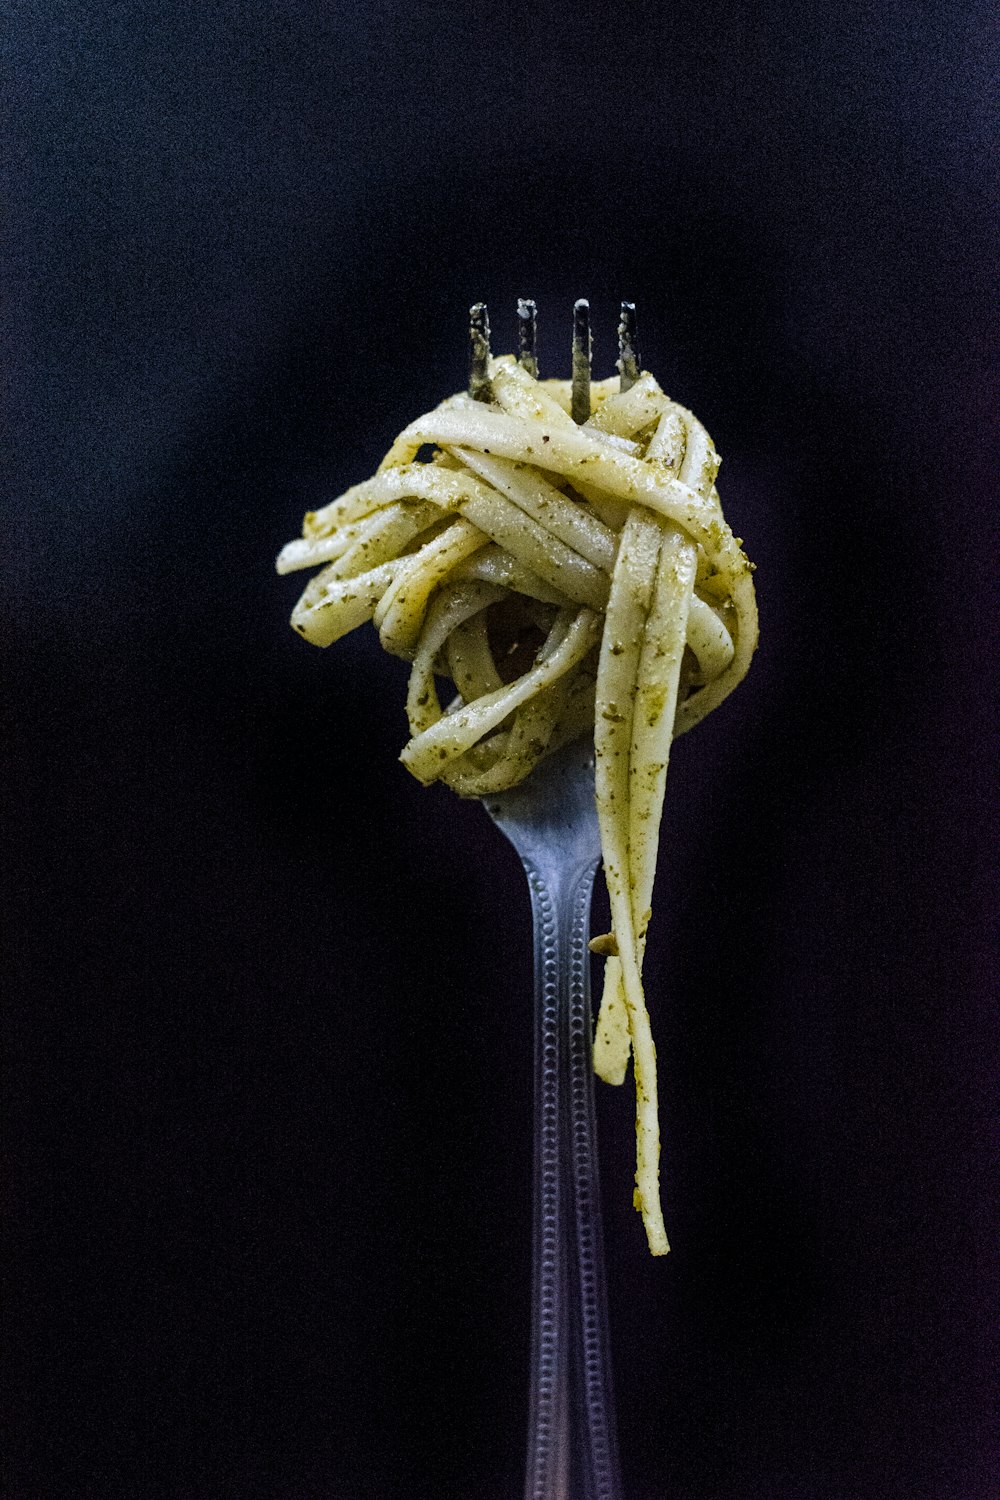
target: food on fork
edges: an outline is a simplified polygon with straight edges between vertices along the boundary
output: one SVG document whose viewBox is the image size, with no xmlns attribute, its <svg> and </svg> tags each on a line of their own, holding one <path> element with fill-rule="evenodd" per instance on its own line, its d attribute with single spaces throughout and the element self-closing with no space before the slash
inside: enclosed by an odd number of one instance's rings
<svg viewBox="0 0 1000 1500">
<path fill-rule="evenodd" d="M 637 1097 L 636 1201 L 653 1255 L 668 1250 L 660 1201 L 655 1051 L 641 982 L 670 742 L 717 707 L 745 675 L 758 637 L 752 566 L 724 520 L 715 481 L 720 460 L 703 425 L 638 367 L 632 304 L 623 304 L 618 377 L 591 383 L 589 310 L 583 301 L 574 309 L 573 380 L 540 380 L 536 368 L 534 303 L 519 304 L 519 356 L 491 357 L 485 306 L 473 308 L 470 391 L 450 397 L 402 431 L 372 477 L 306 517 L 302 536 L 282 549 L 278 572 L 322 565 L 295 606 L 291 625 L 308 640 L 324 647 L 372 618 L 385 648 L 412 663 L 406 704 L 411 736 L 400 757 L 417 780 L 444 782 L 464 796 L 484 796 L 511 788 L 558 747 L 586 733 L 594 736 L 597 804 L 613 931 L 592 945 L 608 958 L 594 1050 L 595 1070 L 607 1082 L 622 1083 L 632 1053 Z M 456 695 L 443 707 L 437 690 L 439 678 L 451 679 Z"/>
</svg>

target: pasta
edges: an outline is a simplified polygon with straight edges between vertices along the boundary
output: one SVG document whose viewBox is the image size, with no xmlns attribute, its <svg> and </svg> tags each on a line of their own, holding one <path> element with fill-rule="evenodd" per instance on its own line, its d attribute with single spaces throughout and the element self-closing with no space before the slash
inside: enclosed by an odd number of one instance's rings
<svg viewBox="0 0 1000 1500">
<path fill-rule="evenodd" d="M 590 419 L 574 422 L 570 381 L 539 380 L 510 355 L 488 361 L 488 401 L 456 394 L 401 432 L 373 476 L 305 518 L 302 537 L 286 545 L 277 561 L 279 573 L 320 565 L 293 610 L 292 625 L 306 640 L 325 647 L 371 618 L 385 648 L 412 663 L 406 704 L 411 736 L 400 758 L 421 783 L 442 781 L 464 796 L 482 796 L 512 787 L 559 746 L 584 733 L 594 733 L 597 804 L 613 931 L 591 945 L 608 958 L 594 1050 L 596 1072 L 609 1083 L 622 1083 L 632 1055 L 637 1097 L 636 1201 L 653 1255 L 668 1250 L 659 1195 L 655 1050 L 641 982 L 670 742 L 720 704 L 746 673 L 758 635 L 751 565 L 724 520 L 715 483 L 719 459 L 701 422 L 667 396 L 648 372 L 623 392 L 616 377 L 590 386 Z M 443 707 L 436 684 L 450 677 L 457 695 Z"/>
</svg>

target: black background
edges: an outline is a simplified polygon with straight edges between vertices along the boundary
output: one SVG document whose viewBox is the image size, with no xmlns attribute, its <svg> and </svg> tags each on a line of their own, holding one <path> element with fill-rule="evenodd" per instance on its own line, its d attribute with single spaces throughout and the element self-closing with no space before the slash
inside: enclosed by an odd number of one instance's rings
<svg viewBox="0 0 1000 1500">
<path fill-rule="evenodd" d="M 7 1496 L 386 1500 L 519 1494 L 526 1407 L 530 1114 L 530 927 L 520 870 L 477 806 L 418 786 L 400 768 L 405 673 L 368 630 L 319 653 L 286 628 L 300 579 L 276 579 L 271 560 L 307 509 L 369 473 L 399 427 L 463 382 L 467 304 L 488 299 L 499 350 L 511 345 L 515 296 L 539 299 L 545 372 L 566 372 L 571 301 L 591 297 L 598 374 L 610 373 L 618 298 L 636 298 L 644 361 L 715 435 L 726 513 L 757 564 L 763 643 L 746 685 L 675 751 L 648 968 L 662 1072 L 665 1200 L 673 1254 L 653 1263 L 629 1203 L 633 1142 L 629 1090 L 600 1097 L 616 1376 L 628 1500 L 987 1500 L 998 1483 L 989 1413 L 992 1026 L 984 948 L 987 694 L 995 437 L 988 397 L 993 336 L 989 64 L 996 23 L 987 4 L 535 5 L 132 3 L 9 7 L 8 494 L 5 730 L 8 1163 L 3 1217 L 12 1233 Z"/>
</svg>

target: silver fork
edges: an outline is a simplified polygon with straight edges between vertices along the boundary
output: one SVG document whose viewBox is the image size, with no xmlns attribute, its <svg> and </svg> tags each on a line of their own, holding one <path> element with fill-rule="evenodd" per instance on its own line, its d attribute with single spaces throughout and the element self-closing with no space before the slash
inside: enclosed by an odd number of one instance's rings
<svg viewBox="0 0 1000 1500">
<path fill-rule="evenodd" d="M 609 1353 L 607 1306 L 596 1148 L 588 940 L 591 893 L 601 850 L 596 810 L 593 743 L 584 737 L 544 760 L 520 786 L 483 800 L 486 811 L 519 853 L 528 879 L 533 912 L 535 987 L 535 1112 L 531 1372 L 525 1500 L 621 1500 L 621 1485 Z M 577 422 L 589 415 L 591 346 L 588 303 L 579 300 L 574 307 L 572 412 Z M 489 329 L 485 305 L 477 304 L 471 311 L 471 394 L 488 401 Z M 623 303 L 619 336 L 621 385 L 626 390 L 638 376 L 633 306 Z M 535 303 L 518 303 L 520 363 L 536 374 Z"/>
</svg>

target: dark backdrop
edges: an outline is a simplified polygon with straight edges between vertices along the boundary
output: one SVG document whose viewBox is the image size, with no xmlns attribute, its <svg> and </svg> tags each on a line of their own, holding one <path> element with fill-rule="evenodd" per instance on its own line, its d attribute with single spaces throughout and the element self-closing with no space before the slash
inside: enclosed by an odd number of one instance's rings
<svg viewBox="0 0 1000 1500">
<path fill-rule="evenodd" d="M 500 349 L 510 344 L 516 295 L 540 300 L 544 367 L 565 372 L 571 300 L 592 298 L 598 373 L 610 372 L 617 299 L 637 299 L 644 361 L 716 436 L 726 512 L 757 563 L 763 642 L 746 686 L 675 752 L 648 969 L 662 1069 L 665 1192 L 673 1255 L 651 1262 L 629 1202 L 633 1143 L 629 1090 L 600 1097 L 616 1372 L 628 1500 L 988 1500 L 998 1484 L 989 1413 L 993 1241 L 989 1102 L 994 1032 L 986 994 L 985 756 L 995 441 L 987 400 L 993 339 L 989 5 L 696 3 L 596 6 L 270 3 L 25 3 L 9 7 L 7 333 L 10 403 L 4 722 L 8 947 L 5 1219 L 13 1252 L 6 1498 L 384 1500 L 519 1494 L 526 1402 L 530 1105 L 530 930 L 519 868 L 477 807 L 420 787 L 401 770 L 403 672 L 367 630 L 324 653 L 307 647 L 285 624 L 300 580 L 275 578 L 271 559 L 307 509 L 369 473 L 399 427 L 463 382 L 467 304 L 488 299 Z"/>
</svg>

